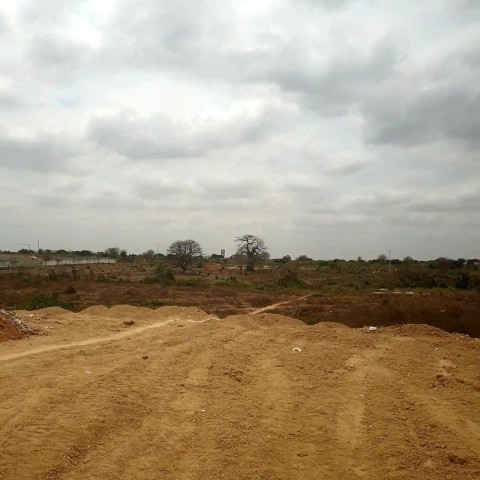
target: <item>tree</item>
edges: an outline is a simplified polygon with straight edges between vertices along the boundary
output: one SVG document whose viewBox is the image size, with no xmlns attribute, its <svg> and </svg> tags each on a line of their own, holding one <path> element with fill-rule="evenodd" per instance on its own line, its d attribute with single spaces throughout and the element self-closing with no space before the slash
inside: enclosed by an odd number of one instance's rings
<svg viewBox="0 0 480 480">
<path fill-rule="evenodd" d="M 380 254 L 379 256 L 378 254 L 377 261 L 382 264 L 386 263 L 388 259 L 387 255 L 383 254 Z"/>
<path fill-rule="evenodd" d="M 185 272 L 190 264 L 198 257 L 202 255 L 202 251 L 200 245 L 194 240 L 189 239 L 187 240 L 179 240 L 173 243 L 170 246 L 167 251 L 168 255 L 171 255 L 174 259 L 176 264 Z"/>
<path fill-rule="evenodd" d="M 109 257 L 112 258 L 118 258 L 118 257 L 120 254 L 120 248 L 116 247 L 110 247 L 105 250 L 105 254 Z"/>
<path fill-rule="evenodd" d="M 268 254 L 268 250 L 263 240 L 253 235 L 247 234 L 236 238 L 237 253 L 246 256 L 246 272 L 253 272 L 256 260 L 260 257 L 262 257 L 266 254 Z"/>
<path fill-rule="evenodd" d="M 314 260 L 306 255 L 300 255 L 296 260 L 299 262 L 309 262 Z"/>
</svg>

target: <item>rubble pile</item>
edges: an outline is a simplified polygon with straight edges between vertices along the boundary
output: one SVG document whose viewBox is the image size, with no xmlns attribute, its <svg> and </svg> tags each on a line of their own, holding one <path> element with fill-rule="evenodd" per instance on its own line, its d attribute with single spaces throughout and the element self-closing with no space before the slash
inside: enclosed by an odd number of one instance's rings
<svg viewBox="0 0 480 480">
<path fill-rule="evenodd" d="M 20 339 L 31 335 L 35 335 L 40 333 L 39 331 L 30 327 L 13 313 L 3 309 L 0 309 L 0 342 L 12 339 Z"/>
</svg>

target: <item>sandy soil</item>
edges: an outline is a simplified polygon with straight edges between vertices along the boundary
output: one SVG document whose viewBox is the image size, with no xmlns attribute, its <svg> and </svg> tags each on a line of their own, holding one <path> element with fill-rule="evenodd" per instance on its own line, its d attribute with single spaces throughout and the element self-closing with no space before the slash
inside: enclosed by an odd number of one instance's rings
<svg viewBox="0 0 480 480">
<path fill-rule="evenodd" d="M 330 323 L 309 326 L 291 318 L 265 313 L 235 316 L 220 320 L 195 308 L 165 307 L 156 310 L 127 306 L 93 307 L 76 314 L 57 308 L 17 313 L 30 324 L 46 331 L 48 335 L 0 343 L 0 480 L 168 479 L 371 479 L 480 479 L 480 341 L 424 326 L 389 327 L 368 332 Z"/>
</svg>

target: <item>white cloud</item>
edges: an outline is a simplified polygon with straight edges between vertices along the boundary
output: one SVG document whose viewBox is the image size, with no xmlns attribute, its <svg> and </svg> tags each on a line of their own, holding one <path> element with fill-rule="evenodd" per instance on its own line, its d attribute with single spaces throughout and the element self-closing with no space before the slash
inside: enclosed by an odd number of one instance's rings
<svg viewBox="0 0 480 480">
<path fill-rule="evenodd" d="M 45 247 L 103 249 L 115 243 L 130 250 L 143 251 L 160 241 L 163 248 L 179 237 L 195 237 L 207 252 L 232 247 L 235 236 L 249 231 L 264 237 L 274 256 L 307 254 L 314 257 L 374 257 L 391 248 L 398 257 L 480 256 L 473 226 L 478 226 L 480 163 L 480 58 L 478 54 L 478 2 L 456 0 L 388 3 L 365 0 L 271 0 L 267 2 L 116 0 L 98 2 L 91 0 L 23 0 L 0 7 L 0 133 L 0 215 L 11 225 L 0 249 L 14 248 L 33 232 L 45 239 Z"/>
</svg>

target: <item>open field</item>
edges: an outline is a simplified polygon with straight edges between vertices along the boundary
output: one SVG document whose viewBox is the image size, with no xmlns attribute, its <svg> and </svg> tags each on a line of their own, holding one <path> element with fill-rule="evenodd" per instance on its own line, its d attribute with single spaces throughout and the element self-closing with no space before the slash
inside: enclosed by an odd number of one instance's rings
<svg viewBox="0 0 480 480">
<path fill-rule="evenodd" d="M 99 304 L 109 306 L 124 304 L 148 307 L 173 306 L 194 306 L 222 318 L 228 315 L 250 313 L 267 305 L 281 304 L 271 312 L 297 318 L 309 324 L 327 321 L 340 323 L 352 327 L 361 327 L 365 325 L 383 326 L 410 323 L 428 324 L 452 332 L 458 332 L 480 337 L 480 291 L 475 288 L 468 290 L 449 288 L 427 288 L 397 287 L 399 272 L 366 265 L 357 266 L 346 263 L 341 271 L 327 267 L 321 269 L 297 267 L 300 283 L 283 286 L 275 284 L 276 270 L 259 271 L 249 276 L 232 276 L 232 270 L 210 274 L 197 272 L 186 275 L 176 274 L 174 283 L 165 284 L 147 279 L 153 279 L 154 266 L 139 264 L 100 265 L 76 269 L 73 275 L 71 266 L 54 268 L 50 279 L 47 275 L 49 270 L 0 273 L 0 306 L 9 309 L 34 309 L 56 305 L 76 311 Z M 453 270 L 449 275 L 452 280 L 459 274 Z M 415 267 L 412 273 L 422 272 L 421 267 Z"/>
<path fill-rule="evenodd" d="M 18 311 L 20 317 L 49 335 L 0 343 L 0 480 L 95 479 L 313 479 L 476 479 L 480 477 L 480 414 L 479 341 L 457 334 L 450 334 L 425 326 L 387 327 L 370 333 L 327 322 L 311 326 L 287 317 L 263 313 L 219 319 L 196 308 L 164 307 L 157 310 L 127 306 L 93 307 L 77 314 L 54 308 L 32 312 Z"/>
</svg>

